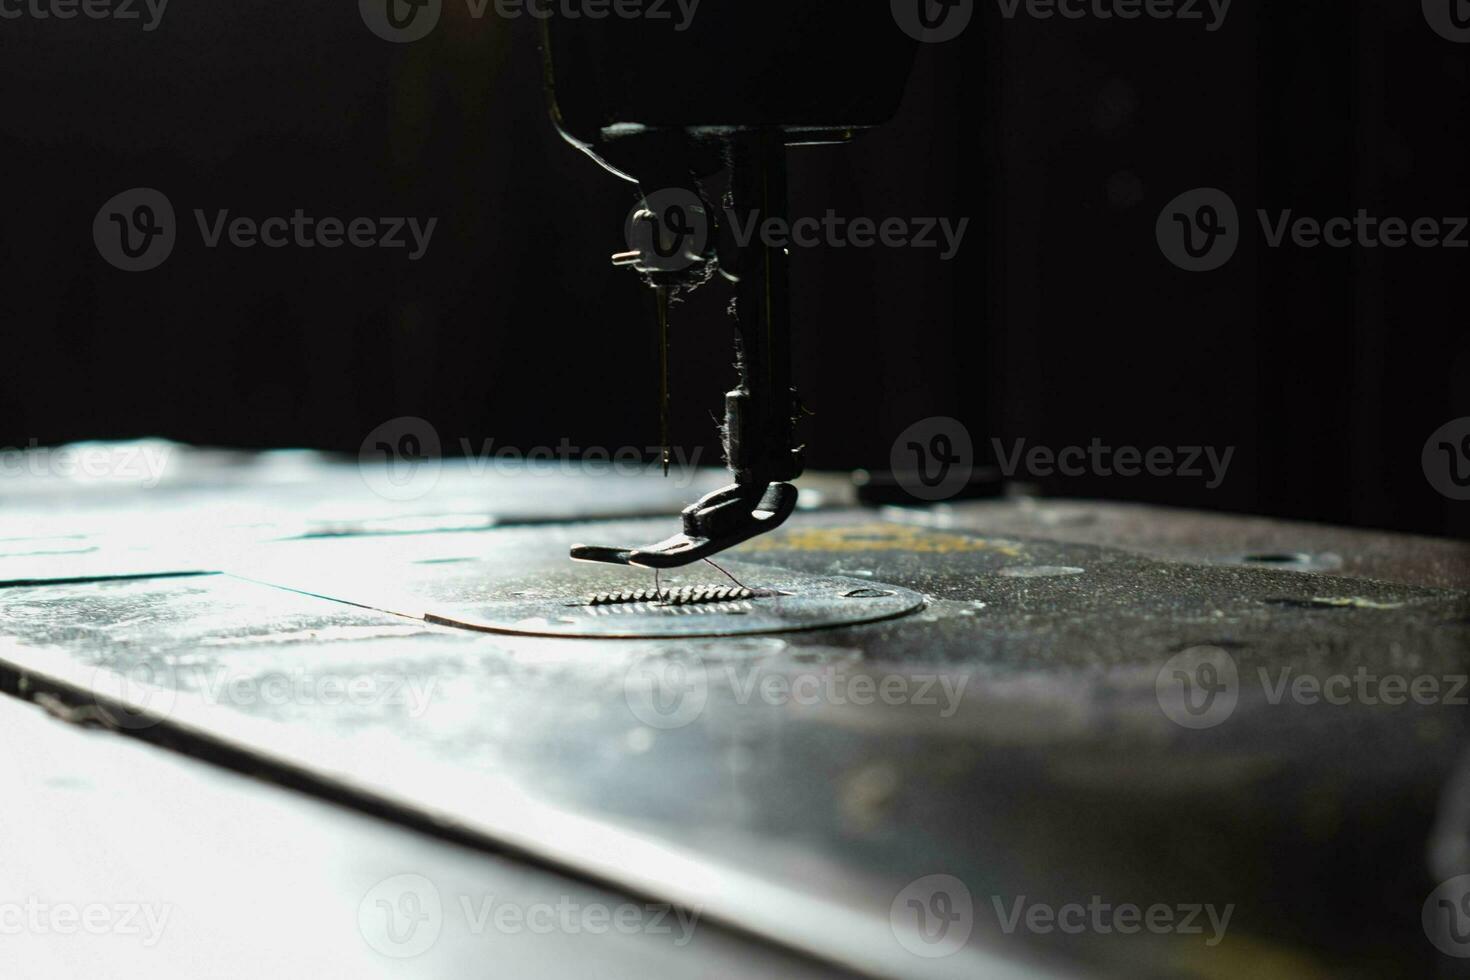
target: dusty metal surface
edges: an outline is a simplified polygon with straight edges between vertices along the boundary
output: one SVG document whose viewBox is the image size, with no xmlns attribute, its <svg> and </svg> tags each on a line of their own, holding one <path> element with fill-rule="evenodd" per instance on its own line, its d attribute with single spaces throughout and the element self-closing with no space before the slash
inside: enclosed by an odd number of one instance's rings
<svg viewBox="0 0 1470 980">
<path fill-rule="evenodd" d="M 1412 568 L 1415 543 L 1354 555 L 1356 536 L 1288 525 L 1235 542 L 1222 530 L 1187 561 L 1165 534 L 1095 544 L 1049 539 L 1030 528 L 985 533 L 895 523 L 858 510 L 799 515 L 791 526 L 738 552 L 741 581 L 758 588 L 786 571 L 876 583 L 926 596 L 925 609 L 895 620 L 773 636 L 623 640 L 492 635 L 427 624 L 441 610 L 476 609 L 533 581 L 586 527 L 555 525 L 455 533 L 274 541 L 230 552 L 226 576 L 0 589 L 0 675 L 13 692 L 51 691 L 86 705 L 132 703 L 115 721 L 147 738 L 173 731 L 186 746 L 228 744 L 254 753 L 261 768 L 288 768 L 636 890 L 699 906 L 708 915 L 856 969 L 888 976 L 967 976 L 1016 965 L 1112 975 L 1421 976 L 1448 969 L 1420 926 L 1425 897 L 1463 861 L 1455 783 L 1470 744 L 1461 680 L 1470 672 L 1470 595 L 1441 585 L 1464 547 L 1435 541 L 1429 569 Z M 1213 945 L 1208 934 L 1129 935 L 1007 929 L 1004 914 L 1020 895 L 1032 902 L 1208 903 L 1233 909 L 1228 931 Z M 963 881 L 971 900 L 968 940 L 948 957 L 916 955 L 908 891 L 935 873 Z M 1362 678 L 1436 681 L 1434 697 L 1302 697 L 1296 684 Z M 1338 553 L 1346 568 L 1377 561 L 1372 578 L 1217 559 L 1257 548 L 1274 553 Z M 1200 714 L 1176 675 L 1230 683 Z M 658 522 L 628 522 L 605 532 L 638 540 Z M 608 589 L 648 589 L 650 576 L 629 570 Z"/>
<path fill-rule="evenodd" d="M 1117 547 L 1162 557 L 1199 562 L 1282 565 L 1278 558 L 1303 556 L 1313 568 L 1351 576 L 1455 588 L 1470 588 L 1470 543 L 1366 529 L 1339 528 L 1320 524 L 1101 501 L 1022 499 L 966 502 L 923 508 L 892 508 L 884 515 L 897 521 L 939 528 L 966 529 L 989 534 L 1013 534 L 1056 541 Z"/>
</svg>

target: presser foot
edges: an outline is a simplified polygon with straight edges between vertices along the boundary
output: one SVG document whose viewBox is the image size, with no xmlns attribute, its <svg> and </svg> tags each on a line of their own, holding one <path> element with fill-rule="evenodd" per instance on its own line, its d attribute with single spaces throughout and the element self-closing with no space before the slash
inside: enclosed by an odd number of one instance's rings
<svg viewBox="0 0 1470 980">
<path fill-rule="evenodd" d="M 684 531 L 657 544 L 639 548 L 624 548 L 578 545 L 571 548 L 571 558 L 578 561 L 626 565 L 657 569 L 679 568 L 710 557 L 780 526 L 794 511 L 799 493 L 792 484 L 776 482 L 764 486 L 735 484 L 709 494 L 683 512 Z"/>
</svg>

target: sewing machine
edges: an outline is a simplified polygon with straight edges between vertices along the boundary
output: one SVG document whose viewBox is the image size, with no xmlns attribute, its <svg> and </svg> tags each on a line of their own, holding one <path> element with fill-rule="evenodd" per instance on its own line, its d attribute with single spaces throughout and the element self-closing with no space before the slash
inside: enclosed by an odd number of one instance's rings
<svg viewBox="0 0 1470 980">
<path fill-rule="evenodd" d="M 684 509 L 682 532 L 656 544 L 637 547 L 576 546 L 573 559 L 664 569 L 703 560 L 780 526 L 794 511 L 798 495 L 791 483 L 804 469 L 795 427 L 803 410 L 792 376 L 787 252 L 756 235 L 738 243 L 731 225 L 787 216 L 786 155 L 790 147 L 847 141 L 888 119 L 900 100 L 918 42 L 898 29 L 887 7 L 828 0 L 804 3 L 757 0 L 741 3 L 706 3 L 684 30 L 621 19 L 547 21 L 543 34 L 544 65 L 554 121 L 566 140 L 608 171 L 638 186 L 643 198 L 629 221 L 627 245 L 612 260 L 637 272 L 655 293 L 661 356 L 660 417 L 667 468 L 668 420 L 667 342 L 670 307 L 680 294 L 721 280 L 733 287 L 738 384 L 726 394 L 722 441 L 733 482 Z M 723 200 L 712 200 L 705 181 L 728 170 L 729 188 Z"/>
<path fill-rule="evenodd" d="M 691 23 L 553 18 L 539 32 L 553 121 L 570 145 L 636 188 L 615 262 L 648 285 L 662 351 L 681 298 L 698 289 L 732 293 L 738 379 L 724 401 L 725 473 L 697 473 L 681 531 L 649 546 L 588 546 L 579 540 L 654 541 L 687 492 L 647 474 L 544 473 L 528 462 L 487 471 L 386 438 L 357 461 L 302 451 L 233 454 L 157 442 L 76 451 L 159 463 L 95 483 L 46 468 L 48 446 L 17 451 L 0 532 L 0 723 L 12 746 L 0 763 L 0 933 L 40 904 L 66 909 L 70 928 L 143 905 L 144 936 L 43 932 L 0 936 L 4 960 L 69 966 L 33 976 L 195 977 L 205 962 L 246 975 L 461 978 L 479 971 L 518 976 L 1046 977 L 1099 976 L 1453 976 L 1470 944 L 1453 915 L 1467 900 L 1470 739 L 1462 698 L 1470 638 L 1470 548 L 1448 540 L 1149 506 L 1020 496 L 933 506 L 868 507 L 847 473 L 804 473 L 792 331 L 840 328 L 791 322 L 786 253 L 733 227 L 787 213 L 786 158 L 804 145 L 848 142 L 895 113 L 918 46 L 893 13 L 941 9 L 939 0 L 705 0 Z M 740 545 L 728 567 L 760 588 L 698 583 L 685 569 Z M 1400 687 L 1397 699 L 1326 701 L 1365 675 Z M 628 388 L 655 388 L 668 461 L 668 357 Z M 395 494 L 395 468 L 433 472 L 421 496 Z M 800 522 L 774 532 L 795 510 L 797 477 L 813 489 Z M 582 253 L 593 264 L 613 229 L 590 229 Z M 676 580 L 645 589 L 643 567 Z"/>
</svg>

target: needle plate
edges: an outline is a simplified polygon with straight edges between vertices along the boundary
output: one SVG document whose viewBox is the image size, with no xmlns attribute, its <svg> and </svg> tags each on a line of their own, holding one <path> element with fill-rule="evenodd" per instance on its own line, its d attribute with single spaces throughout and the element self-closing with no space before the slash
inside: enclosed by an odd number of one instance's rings
<svg viewBox="0 0 1470 980">
<path fill-rule="evenodd" d="M 750 587 L 740 588 L 706 567 L 681 575 L 665 575 L 658 590 L 589 591 L 587 574 L 567 574 L 538 582 L 538 588 L 447 612 L 431 612 L 425 617 L 432 622 L 492 632 L 545 636 L 593 638 L 650 638 L 727 636 L 790 632 L 846 626 L 894 618 L 922 609 L 926 598 L 911 590 L 861 579 L 815 575 L 730 561 L 727 568 Z"/>
</svg>

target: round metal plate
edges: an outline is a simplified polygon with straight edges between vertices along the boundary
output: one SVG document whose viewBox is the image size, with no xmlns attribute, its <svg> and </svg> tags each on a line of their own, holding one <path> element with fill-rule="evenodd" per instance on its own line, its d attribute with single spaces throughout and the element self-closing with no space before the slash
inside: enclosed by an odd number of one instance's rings
<svg viewBox="0 0 1470 980">
<path fill-rule="evenodd" d="M 649 601 L 591 604 L 593 595 L 614 591 L 600 576 L 573 575 L 503 599 L 478 603 L 471 607 L 427 615 L 432 622 L 491 632 L 541 636 L 593 638 L 678 638 L 753 635 L 832 628 L 889 619 L 921 610 L 927 601 L 919 592 L 865 580 L 807 574 L 735 562 L 721 562 L 756 594 L 752 597 L 685 605 Z M 662 575 L 662 589 L 733 587 L 706 565 Z"/>
</svg>

